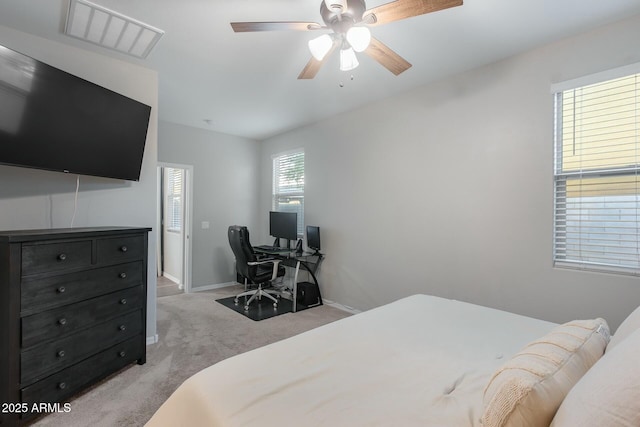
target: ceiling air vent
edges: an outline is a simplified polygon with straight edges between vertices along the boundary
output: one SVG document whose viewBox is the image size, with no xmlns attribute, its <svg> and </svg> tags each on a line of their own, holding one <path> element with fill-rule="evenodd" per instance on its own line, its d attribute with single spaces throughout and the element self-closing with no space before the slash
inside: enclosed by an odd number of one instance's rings
<svg viewBox="0 0 640 427">
<path fill-rule="evenodd" d="M 140 58 L 146 58 L 165 32 L 136 20 L 85 0 L 71 0 L 65 28 L 65 34 L 87 42 Z"/>
</svg>

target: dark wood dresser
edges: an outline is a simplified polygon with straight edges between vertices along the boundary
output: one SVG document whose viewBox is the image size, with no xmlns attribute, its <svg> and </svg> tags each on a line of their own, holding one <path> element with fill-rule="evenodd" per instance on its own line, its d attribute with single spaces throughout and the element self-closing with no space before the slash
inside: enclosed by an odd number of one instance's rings
<svg viewBox="0 0 640 427">
<path fill-rule="evenodd" d="M 97 227 L 65 229 L 8 231 L 0 233 L 0 349 L 0 423 L 2 427 L 20 424 L 32 417 L 50 412 L 55 405 L 33 411 L 34 405 L 59 403 L 114 372 L 134 362 L 144 365 L 146 358 L 146 317 L 148 228 Z"/>
</svg>

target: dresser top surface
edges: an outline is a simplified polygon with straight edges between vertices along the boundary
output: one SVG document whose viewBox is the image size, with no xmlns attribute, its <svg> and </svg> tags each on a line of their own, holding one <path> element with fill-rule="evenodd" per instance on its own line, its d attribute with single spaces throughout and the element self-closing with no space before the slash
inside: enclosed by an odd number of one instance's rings
<svg viewBox="0 0 640 427">
<path fill-rule="evenodd" d="M 16 230 L 0 231 L 0 242 L 6 243 L 17 242 L 25 242 L 39 240 L 44 240 L 78 238 L 93 236 L 102 236 L 145 233 L 153 230 L 148 227 L 132 227 L 102 226 L 104 227 L 62 228 L 42 229 Z"/>
</svg>

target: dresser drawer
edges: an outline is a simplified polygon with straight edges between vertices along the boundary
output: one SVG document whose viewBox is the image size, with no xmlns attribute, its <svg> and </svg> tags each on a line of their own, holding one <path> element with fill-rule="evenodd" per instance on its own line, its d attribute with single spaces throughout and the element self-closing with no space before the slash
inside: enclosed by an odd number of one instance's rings
<svg viewBox="0 0 640 427">
<path fill-rule="evenodd" d="M 90 299 L 85 301 L 36 314 L 22 318 L 22 324 L 21 345 L 23 349 L 43 342 L 61 338 L 78 330 L 90 327 L 94 325 L 119 316 L 125 313 L 141 308 L 145 302 L 144 290 L 142 285 Z"/>
<path fill-rule="evenodd" d="M 48 374 L 67 367 L 119 342 L 140 334 L 143 329 L 142 309 L 106 322 L 51 343 L 36 346 L 21 352 L 21 376 L 20 380 L 23 385 L 32 381 L 37 380 Z"/>
<path fill-rule="evenodd" d="M 26 316 L 47 309 L 61 306 L 119 290 L 143 284 L 143 262 L 130 263 L 69 274 L 35 279 L 24 279 L 22 284 L 21 301 L 21 315 Z"/>
<path fill-rule="evenodd" d="M 100 265 L 105 265 L 143 259 L 146 255 L 145 250 L 145 239 L 143 235 L 137 236 L 127 236 L 97 239 L 97 258 Z"/>
<path fill-rule="evenodd" d="M 115 345 L 104 351 L 64 370 L 22 389 L 21 392 L 22 402 L 28 403 L 30 408 L 33 403 L 48 402 L 61 402 L 94 381 L 101 379 L 139 359 L 143 356 L 143 342 L 141 338 L 136 337 Z"/>
<path fill-rule="evenodd" d="M 92 247 L 91 240 L 82 241 L 60 242 L 54 243 L 22 245 L 22 276 L 48 272 L 68 270 L 69 269 L 87 267 L 91 265 Z"/>
</svg>

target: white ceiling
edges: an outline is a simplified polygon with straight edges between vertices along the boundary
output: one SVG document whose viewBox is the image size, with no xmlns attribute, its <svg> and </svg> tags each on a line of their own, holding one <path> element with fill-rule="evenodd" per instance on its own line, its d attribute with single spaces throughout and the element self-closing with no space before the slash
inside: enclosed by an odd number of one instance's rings
<svg viewBox="0 0 640 427">
<path fill-rule="evenodd" d="M 297 76 L 310 58 L 306 42 L 320 33 L 316 32 L 280 32 L 234 33 L 229 25 L 230 21 L 302 21 L 321 22 L 319 11 L 321 0 L 92 0 L 93 2 L 161 29 L 167 32 L 146 60 L 140 60 L 65 36 L 63 32 L 69 0 L 0 0 L 0 24 L 49 39 L 101 53 L 157 70 L 159 77 L 159 118 L 163 120 L 256 139 L 261 139 L 332 116 L 413 88 L 441 78 L 499 60 L 523 51 L 640 13 L 640 0 L 465 0 L 463 6 L 371 28 L 373 35 L 413 64 L 412 68 L 397 77 L 365 55 L 359 54 L 360 67 L 350 72 L 339 72 L 336 51 L 313 80 L 297 80 Z M 368 9 L 382 4 L 389 0 L 368 0 Z"/>
</svg>

